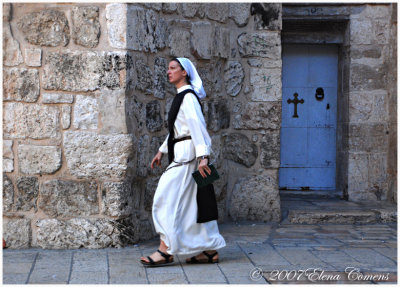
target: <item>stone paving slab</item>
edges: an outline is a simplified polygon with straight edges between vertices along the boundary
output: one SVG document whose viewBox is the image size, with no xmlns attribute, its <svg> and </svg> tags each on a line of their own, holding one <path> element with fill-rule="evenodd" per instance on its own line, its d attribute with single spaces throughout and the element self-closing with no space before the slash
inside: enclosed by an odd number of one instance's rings
<svg viewBox="0 0 400 287">
<path fill-rule="evenodd" d="M 81 249 L 67 250 L 51 250 L 35 249 L 15 250 L 3 249 L 3 284 L 10 284 L 274 284 L 278 283 L 291 284 L 354 284 L 385 284 L 397 282 L 397 225 L 393 223 L 360 225 L 341 224 L 321 225 L 281 224 L 242 222 L 220 224 L 220 232 L 227 240 L 227 246 L 219 250 L 220 262 L 216 264 L 200 264 L 192 265 L 184 263 L 187 256 L 176 255 L 174 264 L 165 267 L 145 268 L 139 261 L 142 255 L 146 256 L 151 254 L 158 248 L 159 242 L 157 238 L 119 249 L 110 248 L 94 250 Z M 283 276 L 287 273 L 293 274 L 311 268 L 319 268 L 318 272 L 323 272 L 332 278 L 322 277 L 313 281 L 308 278 L 290 279 Z M 377 276 L 361 280 L 349 280 L 348 275 L 345 271 L 346 267 L 358 268 L 361 275 L 372 274 Z M 277 273 L 281 274 L 278 281 L 272 277 Z M 379 239 L 369 239 L 374 236 L 383 237 Z M 341 275 L 333 278 L 334 274 Z"/>
</svg>

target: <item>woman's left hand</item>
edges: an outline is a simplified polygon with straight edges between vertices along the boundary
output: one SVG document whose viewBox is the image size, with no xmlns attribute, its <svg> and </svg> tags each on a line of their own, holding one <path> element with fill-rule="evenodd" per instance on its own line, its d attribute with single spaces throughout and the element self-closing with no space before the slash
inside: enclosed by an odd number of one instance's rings
<svg viewBox="0 0 400 287">
<path fill-rule="evenodd" d="M 208 165 L 208 160 L 209 159 L 205 158 L 201 160 L 199 164 L 198 169 L 203 178 L 206 178 L 207 176 L 206 172 L 207 172 L 209 176 L 211 174 L 211 170 L 208 166 L 207 163 Z"/>
</svg>

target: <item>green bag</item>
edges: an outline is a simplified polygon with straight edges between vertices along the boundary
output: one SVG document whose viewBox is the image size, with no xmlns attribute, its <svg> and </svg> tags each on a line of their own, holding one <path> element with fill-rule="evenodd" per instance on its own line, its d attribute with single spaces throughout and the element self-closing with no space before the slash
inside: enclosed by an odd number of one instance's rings
<svg viewBox="0 0 400 287">
<path fill-rule="evenodd" d="M 211 174 L 208 174 L 206 171 L 207 177 L 205 178 L 204 179 L 198 170 L 192 173 L 192 175 L 198 186 L 199 187 L 203 187 L 214 182 L 216 180 L 220 178 L 219 174 L 218 173 L 213 164 L 208 164 L 208 166 L 211 170 Z"/>
</svg>

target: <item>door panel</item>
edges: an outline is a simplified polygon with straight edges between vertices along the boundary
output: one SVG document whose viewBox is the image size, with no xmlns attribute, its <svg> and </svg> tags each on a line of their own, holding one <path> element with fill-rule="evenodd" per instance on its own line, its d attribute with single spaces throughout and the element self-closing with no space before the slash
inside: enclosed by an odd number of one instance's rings
<svg viewBox="0 0 400 287">
<path fill-rule="evenodd" d="M 281 137 L 281 163 L 279 173 L 279 185 L 281 189 L 289 189 L 334 190 L 336 173 L 336 126 L 337 104 L 337 71 L 338 57 L 337 46 L 331 45 L 284 45 L 282 52 L 282 64 L 283 68 L 282 77 L 282 114 Z M 316 95 L 317 88 L 323 88 L 319 92 L 318 99 Z M 297 106 L 297 117 L 293 117 Z M 294 93 L 297 93 L 297 104 L 295 100 Z"/>
</svg>

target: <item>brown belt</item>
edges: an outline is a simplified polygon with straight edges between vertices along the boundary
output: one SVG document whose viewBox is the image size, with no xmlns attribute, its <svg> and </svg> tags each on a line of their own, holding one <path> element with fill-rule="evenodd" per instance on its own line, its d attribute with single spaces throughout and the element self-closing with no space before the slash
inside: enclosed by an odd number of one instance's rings
<svg viewBox="0 0 400 287">
<path fill-rule="evenodd" d="M 191 139 L 191 136 L 186 136 L 178 139 L 174 139 L 173 142 L 175 143 L 185 140 Z"/>
</svg>

